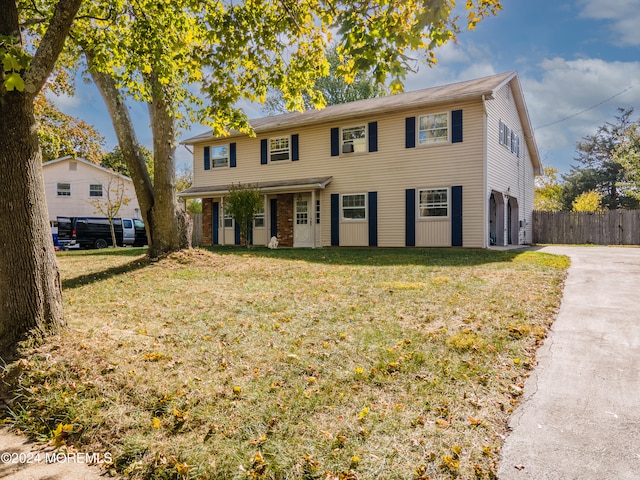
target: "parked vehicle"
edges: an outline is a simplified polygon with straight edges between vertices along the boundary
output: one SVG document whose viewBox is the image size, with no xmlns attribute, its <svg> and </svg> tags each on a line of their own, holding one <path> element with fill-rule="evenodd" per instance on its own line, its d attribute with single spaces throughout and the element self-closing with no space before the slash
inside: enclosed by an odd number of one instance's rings
<svg viewBox="0 0 640 480">
<path fill-rule="evenodd" d="M 71 217 L 71 238 L 82 248 L 105 248 L 113 245 L 109 219 L 105 217 Z M 117 246 L 142 246 L 147 244 L 147 239 L 145 227 L 143 222 L 137 219 L 121 218 L 113 218 L 113 224 Z"/>
<path fill-rule="evenodd" d="M 72 237 L 72 226 L 71 217 L 65 217 L 59 216 L 56 220 L 51 222 L 52 226 L 52 231 L 54 235 L 54 244 L 63 249 L 75 246 L 76 242 Z"/>
</svg>

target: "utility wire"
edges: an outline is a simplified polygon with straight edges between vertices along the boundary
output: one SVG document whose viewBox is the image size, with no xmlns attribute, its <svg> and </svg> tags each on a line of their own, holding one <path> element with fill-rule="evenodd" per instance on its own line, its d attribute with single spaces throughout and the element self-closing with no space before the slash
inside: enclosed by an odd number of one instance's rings
<svg viewBox="0 0 640 480">
<path fill-rule="evenodd" d="M 595 108 L 621 95 L 627 91 L 632 88 L 631 84 L 630 86 L 608 98 L 604 100 L 599 103 L 585 109 L 574 114 L 551 123 L 545 124 L 541 126 L 535 127 L 534 130 L 537 130 L 555 125 L 568 120 L 582 114 Z"/>
</svg>

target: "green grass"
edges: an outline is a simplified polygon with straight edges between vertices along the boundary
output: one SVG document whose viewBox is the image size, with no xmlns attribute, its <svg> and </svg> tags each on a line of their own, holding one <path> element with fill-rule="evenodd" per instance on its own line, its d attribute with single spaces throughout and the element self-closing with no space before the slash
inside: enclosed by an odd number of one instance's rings
<svg viewBox="0 0 640 480">
<path fill-rule="evenodd" d="M 69 328 L 40 347 L 24 351 L 24 358 L 6 367 L 2 378 L 13 400 L 8 421 L 36 438 L 64 441 L 80 448 L 112 452 L 114 469 L 136 478 L 402 479 L 495 478 L 497 456 L 509 417 L 522 393 L 523 382 L 535 362 L 535 352 L 556 314 L 568 259 L 541 253 L 435 249 L 322 249 L 316 250 L 219 248 L 178 253 L 156 262 L 147 261 L 141 249 L 60 253 L 58 258 L 63 280 L 65 310 Z M 54 432 L 58 424 L 71 425 L 68 432 Z"/>
</svg>

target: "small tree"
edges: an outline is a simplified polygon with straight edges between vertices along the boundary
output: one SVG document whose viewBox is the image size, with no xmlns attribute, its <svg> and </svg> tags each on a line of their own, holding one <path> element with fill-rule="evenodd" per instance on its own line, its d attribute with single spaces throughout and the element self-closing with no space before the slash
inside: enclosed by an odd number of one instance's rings
<svg viewBox="0 0 640 480">
<path fill-rule="evenodd" d="M 94 213 L 103 215 L 108 218 L 112 240 L 112 246 L 115 248 L 117 244 L 113 220 L 118 214 L 121 207 L 128 205 L 131 199 L 125 196 L 125 188 L 123 179 L 114 175 L 109 178 L 105 191 L 103 191 L 103 195 L 92 200 L 90 202 L 95 208 Z"/>
<path fill-rule="evenodd" d="M 245 185 L 239 184 L 237 185 L 232 185 L 225 204 L 228 211 L 239 227 L 240 231 L 241 243 L 249 247 L 251 230 L 253 220 L 259 209 L 263 200 L 259 192 L 250 185 Z"/>
<path fill-rule="evenodd" d="M 597 212 L 602 210 L 602 197 L 599 193 L 594 190 L 589 190 L 591 191 L 584 192 L 577 197 L 575 199 L 572 204 L 572 210 L 576 212 Z"/>
<path fill-rule="evenodd" d="M 558 169 L 551 167 L 545 167 L 543 175 L 535 179 L 534 198 L 534 209 L 544 211 L 557 211 L 562 210 L 562 193 L 563 189 L 562 185 L 557 178 Z"/>
</svg>

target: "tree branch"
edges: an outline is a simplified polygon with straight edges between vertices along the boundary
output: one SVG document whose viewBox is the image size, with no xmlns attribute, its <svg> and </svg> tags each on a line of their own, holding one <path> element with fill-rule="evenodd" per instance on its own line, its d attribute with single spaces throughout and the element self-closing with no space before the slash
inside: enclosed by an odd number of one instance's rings
<svg viewBox="0 0 640 480">
<path fill-rule="evenodd" d="M 45 33 L 32 60 L 31 66 L 25 76 L 25 90 L 35 96 L 41 89 L 52 71 L 55 64 L 61 52 L 76 15 L 81 5 L 83 0 L 59 0 L 55 8 L 53 16 Z"/>
</svg>

